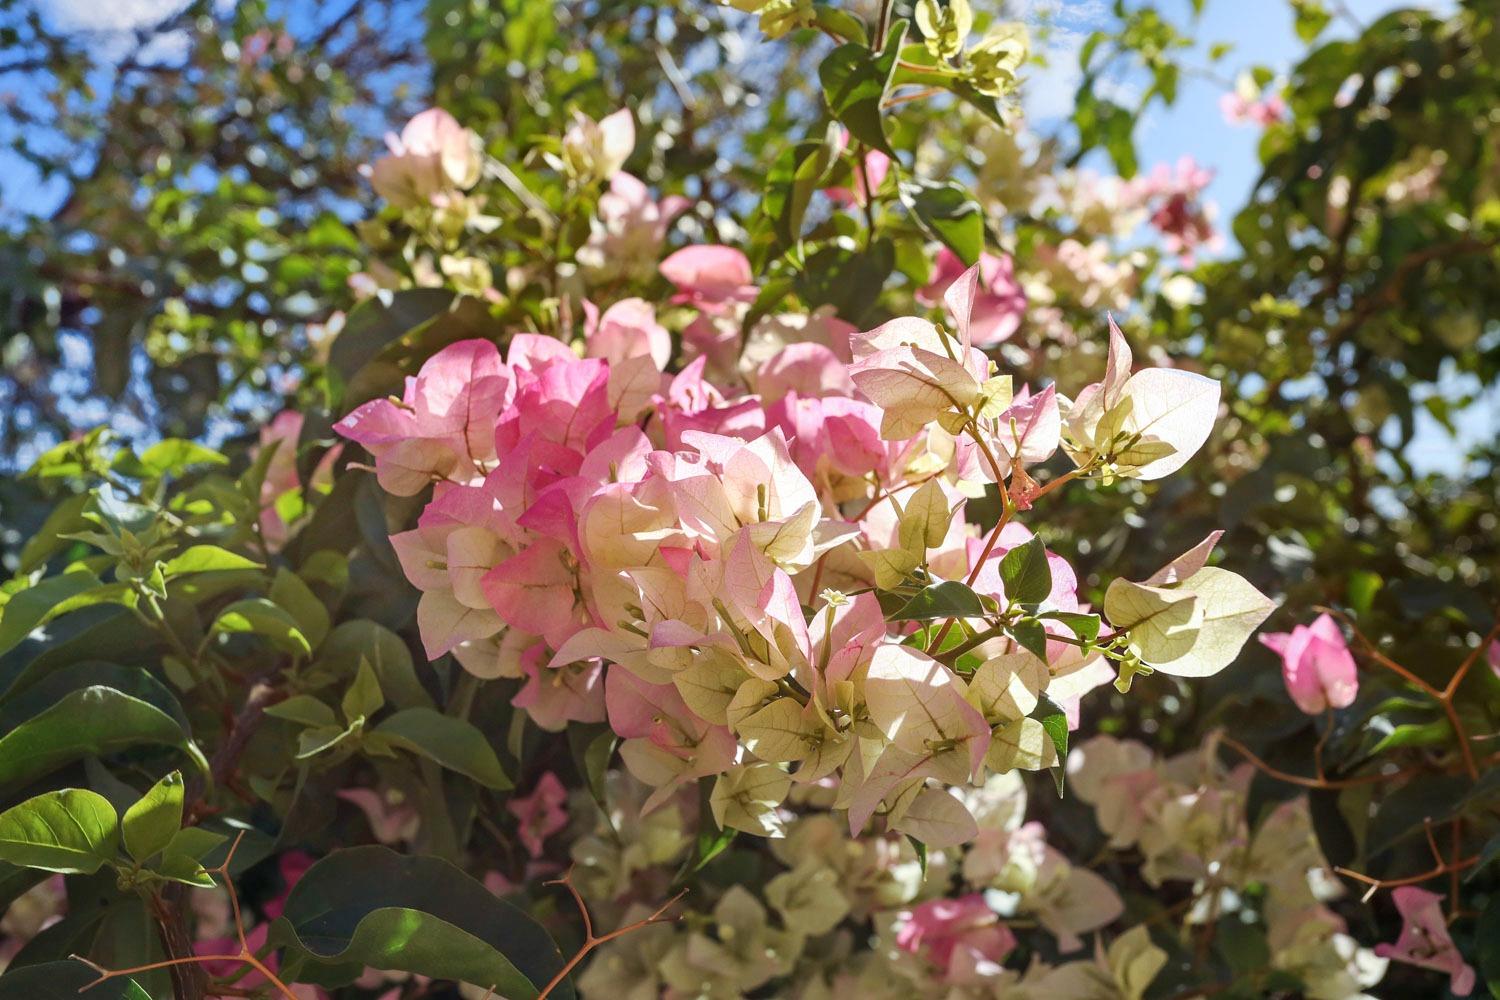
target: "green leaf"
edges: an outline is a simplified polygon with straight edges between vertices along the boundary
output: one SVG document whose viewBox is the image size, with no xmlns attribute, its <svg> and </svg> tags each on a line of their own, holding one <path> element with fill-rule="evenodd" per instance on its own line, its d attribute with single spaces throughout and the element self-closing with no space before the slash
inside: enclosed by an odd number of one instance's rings
<svg viewBox="0 0 1500 1000">
<path fill-rule="evenodd" d="M 302 694 L 292 696 L 281 702 L 268 706 L 264 711 L 265 715 L 297 723 L 309 727 L 338 727 L 338 720 L 332 708 L 314 696 Z"/>
<path fill-rule="evenodd" d="M 1396 726 L 1383 736 L 1369 752 L 1369 756 L 1375 756 L 1392 749 L 1403 748 L 1440 746 L 1449 743 L 1453 735 L 1452 726 L 1445 716 L 1423 723 L 1407 723 Z"/>
<path fill-rule="evenodd" d="M 267 639 L 280 649 L 293 654 L 309 655 L 312 647 L 293 616 L 277 604 L 264 598 L 250 598 L 233 603 L 221 612 L 212 627 L 212 632 L 222 634 L 255 634 Z"/>
<path fill-rule="evenodd" d="M 504 772 L 493 749 L 480 731 L 470 723 L 426 708 L 411 708 L 395 712 L 373 731 L 394 744 L 425 757 L 448 769 L 463 774 L 492 789 L 503 790 L 513 788 L 512 782 Z"/>
<path fill-rule="evenodd" d="M 700 871 L 722 854 L 732 845 L 739 833 L 738 829 L 732 827 L 720 829 L 713 821 L 704 825 L 699 833 L 692 861 L 691 871 Z"/>
<path fill-rule="evenodd" d="M 910 835 L 906 835 L 908 840 L 912 846 L 919 862 L 921 877 L 921 881 L 926 882 L 928 867 L 928 849 L 925 843 Z"/>
<path fill-rule="evenodd" d="M 367 661 L 361 661 L 353 682 L 343 696 L 341 707 L 345 721 L 351 723 L 357 718 L 370 719 L 385 704 L 385 699 L 373 670 Z"/>
<path fill-rule="evenodd" d="M 904 20 L 893 27 L 882 54 L 877 56 L 866 46 L 852 43 L 837 46 L 819 65 L 819 76 L 826 101 L 832 115 L 845 125 L 854 138 L 893 157 L 896 155 L 885 135 L 880 105 L 886 94 L 906 27 Z"/>
<path fill-rule="evenodd" d="M 966 187 L 958 182 L 903 181 L 899 186 L 901 200 L 924 231 L 947 246 L 967 265 L 977 263 L 983 251 L 985 239 L 983 211 Z"/>
<path fill-rule="evenodd" d="M 89 1000 L 152 1000 L 151 995 L 130 977 L 117 977 L 90 987 L 97 978 L 97 973 L 77 960 L 62 960 L 11 968 L 0 976 L 0 1000 L 78 1000 L 80 993 Z"/>
<path fill-rule="evenodd" d="M 328 727 L 321 727 L 304 730 L 298 737 L 298 744 L 294 759 L 303 760 L 313 757 L 337 745 L 353 734 L 364 722 L 363 718 L 357 718 L 346 728 L 340 728 L 336 725 Z"/>
<path fill-rule="evenodd" d="M 201 862 L 209 853 L 228 840 L 227 836 L 199 827 L 187 827 L 178 830 L 163 849 L 163 857 L 184 857 Z"/>
<path fill-rule="evenodd" d="M 1059 796 L 1063 795 L 1064 790 L 1068 747 L 1069 733 L 1066 715 L 1060 708 L 1045 695 L 1041 695 L 1037 706 L 1029 717 L 1039 720 L 1051 741 L 1057 753 L 1058 764 L 1051 768 Z"/>
<path fill-rule="evenodd" d="M 605 775 L 619 739 L 607 724 L 586 725 L 572 724 L 566 730 L 575 765 L 579 773 L 584 776 L 586 784 L 596 803 L 603 806 L 605 799 Z"/>
<path fill-rule="evenodd" d="M 314 864 L 288 895 L 283 915 L 273 928 L 272 940 L 284 944 L 287 975 L 297 981 L 327 986 L 350 983 L 366 967 L 465 982 L 515 1000 L 533 999 L 563 966 L 563 955 L 544 930 L 522 911 L 501 900 L 461 870 L 438 858 L 403 856 L 384 847 L 372 846 L 339 851 Z M 573 998 L 572 985 L 565 980 L 551 996 Z"/>
<path fill-rule="evenodd" d="M 354 676 L 362 661 L 367 661 L 373 669 L 385 696 L 398 708 L 433 707 L 434 703 L 417 676 L 410 650 L 400 637 L 385 627 L 367 619 L 358 619 L 342 623 L 333 630 L 320 648 L 318 665 L 329 667 L 340 677 Z"/>
<path fill-rule="evenodd" d="M 1024 544 L 1010 549 L 1001 560 L 999 570 L 1007 602 L 1022 604 L 1039 604 L 1049 596 L 1052 586 L 1051 570 L 1047 558 L 1045 546 L 1039 538 L 1033 537 Z"/>
<path fill-rule="evenodd" d="M 125 812 L 122 822 L 123 841 L 127 851 L 137 862 L 143 862 L 167 846 L 182 826 L 184 786 L 181 772 L 175 771 L 165 776 Z"/>
<path fill-rule="evenodd" d="M 298 575 L 283 567 L 278 569 L 269 592 L 270 599 L 290 614 L 312 647 L 317 648 L 328 634 L 330 626 L 330 616 L 324 604 Z"/>
<path fill-rule="evenodd" d="M 115 858 L 119 833 L 117 812 L 102 795 L 83 789 L 62 789 L 32 798 L 0 814 L 0 859 L 12 864 L 65 874 L 91 874 Z"/>
<path fill-rule="evenodd" d="M 920 621 L 950 618 L 982 617 L 987 611 L 979 595 L 964 583 L 955 580 L 942 582 L 925 587 L 895 612 L 887 617 L 891 621 Z"/>
<path fill-rule="evenodd" d="M 69 601 L 101 586 L 97 576 L 85 570 L 79 570 L 48 578 L 11 596 L 10 600 L 0 607 L 0 654 L 15 647 L 34 630 L 65 611 Z"/>
<path fill-rule="evenodd" d="M 152 479 L 167 475 L 178 475 L 195 466 L 204 465 L 219 466 L 228 465 L 228 459 L 217 451 L 192 441 L 180 439 L 166 439 L 147 448 L 139 457 L 137 470 L 126 474 L 137 475 L 143 473 Z"/>
<path fill-rule="evenodd" d="M 1080 640 L 1086 642 L 1096 642 L 1101 626 L 1101 620 L 1098 615 L 1075 612 L 1057 611 L 1050 611 L 1037 615 L 1039 619 L 1056 621 L 1067 627 Z"/>
<path fill-rule="evenodd" d="M 868 45 L 868 38 L 864 23 L 858 18 L 838 8 L 818 3 L 814 8 L 814 15 L 817 25 L 825 31 L 837 36 L 847 42 L 863 46 Z"/>
<path fill-rule="evenodd" d="M 1295 16 L 1294 25 L 1297 36 L 1304 43 L 1310 43 L 1325 29 L 1332 19 L 1331 13 L 1317 0 L 1298 0 L 1294 4 Z"/>
<path fill-rule="evenodd" d="M 213 571 L 256 569 L 261 568 L 261 564 L 216 545 L 202 544 L 193 546 L 166 562 L 162 568 L 163 576 L 168 580 L 181 575 Z"/>
<path fill-rule="evenodd" d="M 455 297 L 452 291 L 445 289 L 412 289 L 391 295 L 388 305 L 377 298 L 362 302 L 349 311 L 344 324 L 329 349 L 328 367 L 346 383 L 353 381 L 357 374 L 391 344 L 414 329 L 443 315 L 452 307 Z M 344 405 L 352 406 L 365 400 L 351 396 L 343 400 Z"/>
<path fill-rule="evenodd" d="M 1008 626 L 1007 633 L 1021 646 L 1045 663 L 1047 659 L 1046 646 L 1048 635 L 1040 621 L 1033 619 L 1022 619 Z"/>
<path fill-rule="evenodd" d="M 1476 963 L 1480 977 L 1493 997 L 1500 998 L 1500 893 L 1491 894 L 1488 905 L 1478 920 L 1475 933 L 1476 951 Z"/>
<path fill-rule="evenodd" d="M 214 888 L 217 884 L 210 873 L 195 859 L 180 854 L 166 856 L 151 870 L 167 880 L 202 888 Z"/>
<path fill-rule="evenodd" d="M 1127 179 L 1133 177 L 1139 168 L 1133 141 L 1135 118 L 1128 110 L 1110 101 L 1097 98 L 1089 88 L 1088 80 L 1080 88 L 1074 114 L 1074 121 L 1079 131 L 1081 145 L 1085 150 L 1101 145 L 1108 151 L 1117 171 Z"/>
<path fill-rule="evenodd" d="M 66 692 L 48 707 L 18 723 L 12 721 L 49 694 L 55 695 L 55 684 L 38 684 L 6 707 L 0 721 L 11 725 L 0 738 L 0 786 L 24 783 L 85 755 L 102 756 L 136 745 L 169 745 L 183 750 L 205 774 L 208 764 L 187 734 L 181 721 L 163 708 L 159 702 L 176 703 L 160 684 L 141 672 L 115 669 L 127 679 L 134 672 L 137 689 L 130 693 L 102 684 L 91 684 Z M 73 669 L 61 678 L 86 677 L 95 671 Z M 139 697 L 142 688 L 150 700 Z"/>
<path fill-rule="evenodd" d="M 1375 596 L 1383 585 L 1383 578 L 1373 571 L 1358 569 L 1350 572 L 1347 585 L 1347 597 L 1350 607 L 1356 618 L 1361 618 L 1370 612 Z"/>
<path fill-rule="evenodd" d="M 1496 834 L 1488 840 L 1479 853 L 1477 863 L 1464 877 L 1465 883 L 1469 882 L 1489 868 L 1500 856 L 1500 834 Z"/>
</svg>

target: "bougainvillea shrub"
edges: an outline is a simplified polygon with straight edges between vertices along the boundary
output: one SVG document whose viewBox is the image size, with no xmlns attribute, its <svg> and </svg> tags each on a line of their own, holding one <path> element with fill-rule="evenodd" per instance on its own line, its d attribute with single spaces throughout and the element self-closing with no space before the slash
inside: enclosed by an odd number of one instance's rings
<svg viewBox="0 0 1500 1000">
<path fill-rule="evenodd" d="M 1493 276 L 1495 142 L 1435 151 L 1428 119 L 1490 116 L 1492 18 L 1467 6 L 1449 20 L 1400 13 L 1313 48 L 1288 79 L 1251 65 L 1221 95 L 1226 121 L 1261 131 L 1262 185 L 1228 233 L 1205 192 L 1214 174 L 1195 158 L 1137 162 L 1136 117 L 1173 95 L 1190 40 L 1151 8 L 1125 9 L 1084 47 L 1074 136 L 1045 138 L 1018 110 L 1035 62 L 1028 30 L 957 0 L 871 5 L 736 1 L 731 8 L 651 6 L 658 78 L 625 94 L 534 87 L 524 108 L 498 107 L 472 78 L 396 128 L 362 168 L 369 204 L 347 232 L 360 257 L 329 312 L 298 330 L 284 392 L 227 442 L 85 430 L 44 451 L 23 479 L 50 500 L 0 593 L 0 1000 L 40 997 L 817 997 L 1072 998 L 1467 996 L 1500 989 L 1499 627 L 1492 616 L 1493 482 L 1451 487 L 1442 518 L 1417 482 L 1364 493 L 1380 438 L 1373 399 L 1427 373 L 1494 381 L 1496 338 L 1484 314 Z M 776 69 L 706 158 L 695 155 L 699 88 L 736 86 L 699 46 L 713 23 Z M 571 52 L 513 10 L 504 16 L 510 80 L 556 83 L 647 45 L 634 35 Z M 1101 63 L 1138 64 L 1151 90 L 1129 111 L 1093 88 Z M 1332 241 L 1281 286 L 1232 254 L 1304 253 Z M 1293 5 L 1309 44 L 1330 26 L 1321 6 Z M 1436 48 L 1448 52 L 1445 98 L 1422 83 Z M 1432 297 L 1426 307 L 1391 290 L 1389 267 Z M 1427 313 L 1446 316 L 1441 350 L 1420 339 Z M 1317 377 L 1342 403 L 1288 385 Z M 1394 542 L 1397 506 L 1419 527 Z"/>
</svg>

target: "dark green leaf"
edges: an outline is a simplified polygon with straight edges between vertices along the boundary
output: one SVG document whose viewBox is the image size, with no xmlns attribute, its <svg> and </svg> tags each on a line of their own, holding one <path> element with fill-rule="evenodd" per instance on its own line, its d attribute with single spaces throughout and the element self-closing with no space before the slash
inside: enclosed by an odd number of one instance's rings
<svg viewBox="0 0 1500 1000">
<path fill-rule="evenodd" d="M 1039 621 L 1032 619 L 1024 619 L 1009 626 L 1006 631 L 1016 642 L 1043 662 L 1047 661 L 1046 647 L 1048 636 L 1043 625 Z"/>
<path fill-rule="evenodd" d="M 29 588 L 16 593 L 0 609 L 0 654 L 17 646 L 33 630 L 62 613 L 71 600 L 101 586 L 98 577 L 84 569 L 45 579 Z"/>
<path fill-rule="evenodd" d="M 618 739 L 607 724 L 588 725 L 572 724 L 566 730 L 575 765 L 596 803 L 603 806 L 605 793 L 605 776 Z"/>
<path fill-rule="evenodd" d="M 1001 560 L 999 570 L 1007 601 L 1012 603 L 1037 605 L 1046 599 L 1051 592 L 1052 578 L 1044 544 L 1039 538 L 1033 537 L 1024 544 L 1009 550 Z"/>
<path fill-rule="evenodd" d="M 928 849 L 925 843 L 910 835 L 906 835 L 908 840 L 912 846 L 919 862 L 921 876 L 921 880 L 925 882 L 927 876 L 928 864 Z"/>
<path fill-rule="evenodd" d="M 14 968 L 0 975 L 0 1000 L 77 1000 L 81 994 L 91 1000 L 153 1000 L 149 993 L 129 977 L 113 978 L 89 989 L 89 985 L 97 979 L 97 974 L 82 963 L 74 960 L 62 960 Z"/>
<path fill-rule="evenodd" d="M 876 56 L 867 46 L 851 43 L 839 46 L 824 59 L 819 68 L 819 76 L 830 113 L 846 126 L 854 138 L 893 157 L 895 153 L 885 135 L 881 108 L 906 28 L 905 22 L 899 22 L 892 29 L 882 54 Z"/>
<path fill-rule="evenodd" d="M 927 621 L 946 618 L 981 617 L 986 613 L 986 609 L 977 593 L 961 581 L 944 581 L 924 588 L 888 618 L 892 621 Z"/>
<path fill-rule="evenodd" d="M 14 900 L 30 890 L 48 876 L 42 871 L 12 864 L 8 862 L 0 862 L 0 913 L 5 912 Z"/>
<path fill-rule="evenodd" d="M 1059 763 L 1051 769 L 1059 796 L 1063 795 L 1068 751 L 1069 732 L 1066 713 L 1045 695 L 1040 695 L 1037 707 L 1032 712 L 1030 717 L 1040 721 L 1056 751 Z"/>
<path fill-rule="evenodd" d="M 1480 977 L 1493 997 L 1500 998 L 1500 893 L 1494 893 L 1478 921 L 1475 932 L 1476 952 L 1475 958 Z"/>
<path fill-rule="evenodd" d="M 563 956 L 544 930 L 522 911 L 501 900 L 461 870 L 438 858 L 402 856 L 384 847 L 372 846 L 339 851 L 315 864 L 291 891 L 272 938 L 287 944 L 287 971 L 299 981 L 329 986 L 349 983 L 366 967 L 461 981 L 519 1000 L 531 999 L 562 968 Z M 572 985 L 565 981 L 552 995 L 562 998 L 573 997 Z"/>
<path fill-rule="evenodd" d="M 91 684 L 63 694 L 54 704 L 8 729 L 0 739 L 0 786 L 23 783 L 88 754 L 100 756 L 138 745 L 166 745 L 180 748 L 206 773 L 207 763 L 189 738 L 179 720 L 151 701 L 103 684 Z M 13 704 L 6 704 L 2 717 L 9 720 L 53 686 L 38 685 Z M 153 681 L 136 679 L 143 686 L 161 687 Z"/>
<path fill-rule="evenodd" d="M 1064 625 L 1081 641 L 1092 642 L 1096 640 L 1101 626 L 1101 620 L 1098 615 L 1075 612 L 1051 611 L 1037 615 L 1039 619 L 1056 621 Z"/>
<path fill-rule="evenodd" d="M 940 183 L 917 181 L 903 181 L 899 187 L 901 200 L 924 231 L 947 246 L 967 265 L 977 263 L 983 250 L 985 240 L 983 212 L 966 187 L 955 181 Z"/>
<path fill-rule="evenodd" d="M 1464 877 L 1464 882 L 1469 882 L 1489 868 L 1500 856 L 1500 833 L 1489 839 L 1479 854 L 1477 863 Z"/>
<path fill-rule="evenodd" d="M 442 314 L 452 306 L 455 294 L 445 289 L 413 289 L 394 294 L 387 305 L 376 299 L 361 303 L 349 311 L 344 325 L 329 348 L 328 366 L 347 383 L 366 365 L 375 359 L 380 352 L 402 335 Z M 350 405 L 364 400 L 345 400 Z"/>
<path fill-rule="evenodd" d="M 395 744 L 429 759 L 444 767 L 465 775 L 492 789 L 502 790 L 512 788 L 512 783 L 503 770 L 493 749 L 478 728 L 467 722 L 427 708 L 410 708 L 394 713 L 373 731 Z"/>
<path fill-rule="evenodd" d="M 212 631 L 221 634 L 254 634 L 265 638 L 279 648 L 289 653 L 306 655 L 311 652 L 311 644 L 300 628 L 296 619 L 285 609 L 265 598 L 248 598 L 231 604 L 221 612 L 213 624 Z"/>
<path fill-rule="evenodd" d="M 830 304 L 840 317 L 855 322 L 869 314 L 877 303 L 879 291 L 895 268 L 895 248 L 890 240 L 882 237 L 863 249 L 857 248 L 848 240 L 821 247 L 808 258 L 796 280 L 796 290 L 810 308 Z"/>
<path fill-rule="evenodd" d="M 342 623 L 332 631 L 320 649 L 318 664 L 332 667 L 339 676 L 353 678 L 362 660 L 368 662 L 373 669 L 382 691 L 392 704 L 400 708 L 433 707 L 432 699 L 417 677 L 410 651 L 404 642 L 394 632 L 370 620 L 361 619 Z"/>
</svg>

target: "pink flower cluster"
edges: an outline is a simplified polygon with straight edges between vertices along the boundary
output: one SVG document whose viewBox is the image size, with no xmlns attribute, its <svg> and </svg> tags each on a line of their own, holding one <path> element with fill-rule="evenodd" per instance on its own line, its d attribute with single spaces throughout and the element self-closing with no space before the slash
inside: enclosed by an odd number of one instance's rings
<svg viewBox="0 0 1500 1000">
<path fill-rule="evenodd" d="M 874 591 L 920 587 L 924 580 L 963 580 L 996 610 L 1009 605 L 999 561 L 1032 534 L 1015 522 L 982 541 L 963 522 L 964 499 L 1009 476 L 1026 504 L 1026 468 L 1050 458 L 1063 436 L 1062 412 L 1054 388 L 1016 392 L 975 344 L 976 330 L 990 331 L 1007 268 L 974 266 L 951 280 L 943 293 L 956 333 L 909 317 L 848 337 L 842 324 L 783 317 L 780 349 L 732 353 L 739 366 L 710 381 L 711 351 L 667 375 L 673 340 L 648 302 L 627 298 L 600 312 L 589 305 L 581 343 L 517 333 L 504 354 L 488 340 L 457 342 L 430 358 L 397 399 L 371 400 L 346 417 L 336 429 L 371 452 L 380 484 L 399 496 L 433 490 L 415 528 L 391 539 L 407 577 L 422 593 L 416 617 L 428 657 L 452 653 L 477 676 L 523 679 L 514 701 L 545 729 L 606 720 L 623 740 L 622 759 L 660 803 L 685 783 L 717 775 L 713 807 L 720 824 L 776 835 L 789 786 L 837 777 L 838 801 L 856 832 L 879 811 L 891 826 L 938 845 L 972 839 L 975 821 L 942 786 L 967 785 L 988 773 L 1057 763 L 1034 710 L 1043 691 L 1075 715 L 1079 695 L 1114 676 L 1097 650 L 1082 649 L 1065 616 L 1082 612 L 1073 572 L 1060 557 L 1047 555 L 1052 586 L 1039 608 L 1062 616 L 1045 622 L 1046 662 L 1002 636 L 973 644 L 982 664 L 961 676 L 918 646 L 904 643 L 916 626 L 888 620 Z M 1213 409 L 1186 430 L 1173 423 L 1203 408 L 1185 405 L 1162 416 L 1132 399 L 1129 352 L 1116 330 L 1107 380 L 1080 395 L 1072 455 L 1129 441 L 1118 474 L 1153 478 L 1179 465 L 1201 444 Z M 667 257 L 660 269 L 679 289 L 675 301 L 698 312 L 686 332 L 737 315 L 755 291 L 745 257 L 728 247 L 692 247 Z M 1216 384 L 1187 373 L 1159 371 L 1162 393 Z"/>
<path fill-rule="evenodd" d="M 982 894 L 976 893 L 954 899 L 938 899 L 925 902 L 913 908 L 897 932 L 896 943 L 900 949 L 924 957 L 938 969 L 946 982 L 960 984 L 972 982 L 997 969 L 1017 943 L 1014 935 L 985 902 Z"/>
<path fill-rule="evenodd" d="M 1132 198 L 1150 212 L 1149 221 L 1161 234 L 1167 250 L 1180 256 L 1190 266 L 1199 247 L 1215 251 L 1224 242 L 1213 226 L 1214 206 L 1204 201 L 1202 195 L 1213 178 L 1213 171 L 1184 155 L 1174 167 L 1159 163 L 1151 172 L 1135 179 L 1130 185 Z"/>
<path fill-rule="evenodd" d="M 1220 99 L 1220 110 L 1226 122 L 1233 125 L 1253 123 L 1267 128 L 1283 120 L 1287 113 L 1287 106 L 1281 95 L 1273 94 L 1252 97 L 1237 90 L 1223 94 Z"/>
</svg>

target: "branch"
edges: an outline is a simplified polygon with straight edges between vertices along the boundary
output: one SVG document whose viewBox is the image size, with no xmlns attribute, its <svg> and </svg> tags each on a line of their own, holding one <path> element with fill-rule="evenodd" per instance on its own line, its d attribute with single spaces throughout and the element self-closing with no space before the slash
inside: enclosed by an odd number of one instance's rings
<svg viewBox="0 0 1500 1000">
<path fill-rule="evenodd" d="M 561 878 L 544 884 L 564 886 L 572 896 L 579 911 L 584 925 L 585 939 L 578 951 L 565 964 L 538 995 L 537 1000 L 546 1000 L 580 962 L 598 946 L 653 924 L 673 921 L 677 918 L 666 918 L 665 913 L 687 893 L 688 889 L 683 889 L 646 918 L 624 926 L 601 936 L 595 935 L 587 906 L 571 880 L 571 870 Z M 484 999 L 491 1000 L 495 994 L 492 986 Z"/>
<path fill-rule="evenodd" d="M 69 957 L 86 965 L 98 975 L 94 980 L 79 989 L 79 993 L 87 992 L 107 980 L 160 969 L 227 961 L 243 962 L 258 972 L 287 1000 L 299 1000 L 292 991 L 249 947 L 246 936 L 236 888 L 228 870 L 245 833 L 242 829 L 228 851 L 222 864 L 213 869 L 207 869 L 208 874 L 221 876 L 229 897 L 239 948 L 236 954 L 210 955 L 189 955 L 122 969 L 112 970 L 74 953 Z"/>
<path fill-rule="evenodd" d="M 1458 685 L 1476 658 L 1477 649 L 1464 663 L 1441 691 L 1380 651 L 1372 641 L 1361 632 L 1351 618 L 1342 611 L 1322 606 L 1314 606 L 1316 610 L 1334 615 L 1347 625 L 1377 663 L 1391 670 L 1435 699 L 1442 708 L 1450 723 L 1458 743 L 1465 769 L 1471 781 L 1477 781 L 1479 774 L 1467 732 L 1453 703 L 1453 696 Z M 1492 630 L 1491 635 L 1497 634 Z"/>
</svg>

